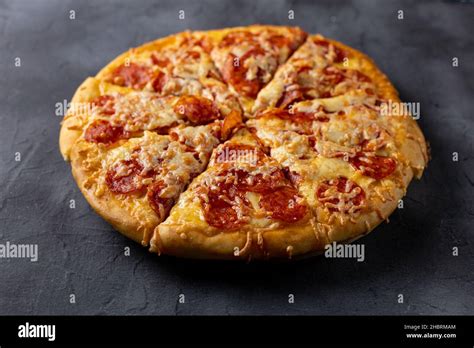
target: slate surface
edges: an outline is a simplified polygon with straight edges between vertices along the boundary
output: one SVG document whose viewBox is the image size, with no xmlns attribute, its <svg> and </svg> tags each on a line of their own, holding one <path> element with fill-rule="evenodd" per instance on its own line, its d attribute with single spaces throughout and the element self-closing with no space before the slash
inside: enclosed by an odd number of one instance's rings
<svg viewBox="0 0 474 348">
<path fill-rule="evenodd" d="M 39 250 L 38 263 L 23 259 L 0 259 L 0 314 L 474 314 L 473 195 L 473 116 L 474 6 L 463 3 L 435 2 L 313 1 L 91 1 L 1 1 L 0 6 L 0 160 L 0 243 L 37 243 Z M 391 215 L 391 223 L 379 226 L 375 232 L 362 240 L 366 248 L 366 262 L 317 258 L 290 264 L 247 264 L 187 261 L 155 256 L 118 234 L 88 206 L 72 179 L 69 166 L 59 155 L 57 142 L 60 118 L 55 115 L 55 104 L 69 98 L 85 77 L 93 75 L 105 64 L 127 48 L 177 31 L 244 25 L 253 23 L 301 25 L 309 33 L 319 32 L 360 49 L 370 55 L 395 83 L 405 101 L 421 102 L 421 116 L 419 123 L 431 145 L 433 158 L 424 177 L 410 186 L 404 208 Z M 288 10 L 295 10 L 295 21 L 287 20 Z M 452 67 L 452 57 L 459 57 L 459 68 Z M 397 10 L 404 10 L 404 20 L 397 20 Z M 288 304 L 288 294 L 295 294 L 295 304 Z M 180 9 L 185 10 L 185 20 L 177 20 Z M 125 246 L 131 247 L 131 256 L 123 256 Z M 452 256 L 452 247 L 459 247 L 459 257 Z M 459 162 L 452 162 L 453 151 L 459 153 Z M 76 20 L 69 20 L 69 10 L 75 10 Z M 76 304 L 69 304 L 70 294 L 76 294 Z M 76 200 L 76 209 L 69 209 L 70 199 Z M 404 294 L 404 304 L 397 303 L 398 294 Z M 185 294 L 185 304 L 179 303 L 178 294 Z M 15 67 L 15 57 L 21 58 L 21 67 Z M 14 161 L 17 152 L 21 153 L 21 162 Z"/>
</svg>

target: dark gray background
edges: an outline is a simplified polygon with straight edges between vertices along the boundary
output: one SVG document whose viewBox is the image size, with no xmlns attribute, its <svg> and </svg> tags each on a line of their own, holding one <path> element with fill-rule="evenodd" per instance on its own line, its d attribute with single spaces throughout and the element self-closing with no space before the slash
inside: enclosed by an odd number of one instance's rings
<svg viewBox="0 0 474 348">
<path fill-rule="evenodd" d="M 473 118 L 474 6 L 466 3 L 386 1 L 168 1 L 12 1 L 0 0 L 0 164 L 0 243 L 38 243 L 39 261 L 34 263 L 24 259 L 0 259 L 0 314 L 474 314 L 473 195 Z M 366 244 L 366 262 L 317 258 L 289 264 L 200 262 L 156 256 L 118 234 L 88 207 L 71 176 L 69 165 L 62 160 L 58 150 L 59 117 L 55 116 L 55 104 L 71 97 L 78 85 L 120 53 L 132 46 L 184 29 L 205 29 L 244 25 L 254 23 L 298 25 L 310 33 L 319 32 L 360 49 L 370 55 L 395 83 L 405 101 L 420 102 L 422 116 L 419 123 L 431 145 L 432 159 L 423 178 L 410 186 L 404 208 L 393 213 L 390 224 L 380 225 L 375 232 L 360 241 Z M 295 21 L 287 20 L 288 10 L 295 10 Z M 452 57 L 459 57 L 460 67 L 452 68 Z M 124 246 L 131 246 L 131 257 L 123 256 Z M 185 10 L 186 20 L 178 20 L 179 9 Z M 21 68 L 14 67 L 14 57 L 21 57 Z M 186 304 L 177 303 L 181 292 L 186 296 Z M 405 303 L 397 304 L 397 294 L 404 294 Z M 68 304 L 71 293 L 76 295 L 77 304 Z M 69 20 L 69 10 L 76 10 L 76 20 Z M 397 10 L 404 10 L 404 20 L 397 20 Z M 459 152 L 459 162 L 452 162 L 452 152 Z M 76 199 L 76 209 L 69 209 L 69 199 Z M 13 161 L 16 151 L 22 154 L 21 162 Z M 289 293 L 295 295 L 295 304 L 288 304 Z M 459 247 L 459 257 L 452 256 L 452 249 Z"/>
</svg>

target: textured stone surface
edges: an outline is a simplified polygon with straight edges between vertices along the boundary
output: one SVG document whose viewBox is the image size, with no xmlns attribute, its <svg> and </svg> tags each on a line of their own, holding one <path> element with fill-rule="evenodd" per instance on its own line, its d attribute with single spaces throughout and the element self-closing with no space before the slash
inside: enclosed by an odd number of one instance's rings
<svg viewBox="0 0 474 348">
<path fill-rule="evenodd" d="M 14 1 L 0 0 L 0 164 L 0 243 L 38 243 L 40 261 L 33 263 L 24 259 L 0 259 L 0 314 L 474 314 L 473 195 L 473 60 L 474 6 L 460 3 L 436 2 L 314 1 L 91 1 Z M 431 144 L 433 158 L 423 179 L 410 185 L 404 208 L 393 213 L 390 224 L 380 225 L 375 232 L 360 241 L 366 244 L 366 262 L 317 258 L 290 264 L 247 264 L 187 261 L 155 256 L 115 232 L 86 203 L 72 179 L 69 166 L 60 156 L 57 142 L 60 118 L 54 115 L 55 103 L 69 98 L 85 77 L 93 75 L 105 64 L 127 48 L 177 31 L 243 25 L 253 23 L 301 25 L 309 33 L 319 32 L 360 49 L 370 55 L 395 83 L 405 101 L 421 102 L 421 117 L 419 123 Z M 286 16 L 290 9 L 295 10 L 295 21 L 289 21 Z M 21 68 L 14 67 L 14 57 L 21 57 Z M 404 294 L 405 303 L 397 304 L 397 294 Z M 460 66 L 452 68 L 452 57 L 458 57 Z M 404 10 L 404 20 L 397 20 L 397 10 Z M 459 162 L 452 162 L 452 152 L 459 152 Z M 76 304 L 69 304 L 69 294 L 76 294 Z M 295 295 L 295 304 L 289 304 L 287 300 L 290 293 Z M 185 11 L 185 20 L 177 20 L 180 9 Z M 14 162 L 15 152 L 21 152 L 22 161 Z M 453 246 L 459 247 L 459 257 L 452 256 Z M 69 20 L 69 10 L 75 10 L 76 20 Z M 70 199 L 76 199 L 76 209 L 69 209 Z M 131 256 L 123 256 L 126 245 L 131 248 Z M 187 303 L 180 304 L 177 297 L 182 293 Z"/>
</svg>

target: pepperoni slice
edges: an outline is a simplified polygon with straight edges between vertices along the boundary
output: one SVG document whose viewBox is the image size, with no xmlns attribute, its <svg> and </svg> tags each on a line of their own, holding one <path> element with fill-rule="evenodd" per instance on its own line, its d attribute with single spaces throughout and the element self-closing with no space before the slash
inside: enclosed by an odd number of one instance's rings
<svg viewBox="0 0 474 348">
<path fill-rule="evenodd" d="M 323 181 L 318 187 L 316 191 L 316 195 L 319 201 L 325 205 L 331 212 L 338 212 L 345 213 L 354 212 L 360 209 L 364 202 L 365 198 L 364 190 L 358 185 L 352 181 L 344 177 L 339 177 L 339 178 Z"/>
<path fill-rule="evenodd" d="M 275 34 L 270 36 L 268 40 L 271 45 L 277 48 L 280 48 L 287 47 L 293 50 L 294 44 L 290 38 L 286 37 L 284 35 L 276 34 Z"/>
<path fill-rule="evenodd" d="M 188 38 L 181 43 L 180 46 L 182 47 L 186 47 L 186 46 L 194 48 L 195 46 L 202 48 L 206 53 L 210 53 L 213 49 L 213 45 L 208 38 L 203 37 L 198 39 L 192 38 Z"/>
<path fill-rule="evenodd" d="M 250 211 L 250 204 L 246 198 L 246 192 L 255 192 L 261 194 L 260 206 L 268 212 L 272 218 L 288 222 L 293 222 L 302 218 L 306 213 L 306 207 L 297 202 L 299 198 L 295 189 L 291 187 L 286 179 L 282 170 L 277 170 L 265 177 L 259 173 L 255 175 L 244 170 L 234 168 L 230 170 L 224 170 L 217 176 L 221 178 L 209 189 L 202 187 L 201 189 L 209 192 L 205 195 L 201 195 L 201 203 L 204 209 L 204 214 L 207 222 L 212 226 L 225 229 L 233 229 L 240 226 L 245 222 Z"/>
<path fill-rule="evenodd" d="M 276 104 L 276 107 L 279 107 L 284 109 L 287 108 L 296 102 L 303 101 L 305 100 L 304 95 L 302 91 L 297 84 L 296 86 L 289 90 L 286 87 L 284 92 Z"/>
<path fill-rule="evenodd" d="M 234 184 L 239 192 L 253 192 L 262 194 L 266 194 L 282 188 L 283 187 L 288 187 L 290 186 L 285 174 L 284 170 L 277 169 L 270 173 L 264 176 L 263 174 L 259 173 L 256 174 L 250 173 L 244 170 L 239 170 L 233 169 L 229 171 L 234 175 L 236 179 L 234 182 Z"/>
<path fill-rule="evenodd" d="M 223 38 L 219 44 L 219 47 L 222 48 L 239 45 L 239 44 L 256 42 L 256 35 L 250 32 L 246 31 L 233 31 L 228 34 Z"/>
<path fill-rule="evenodd" d="M 214 47 L 213 43 L 207 38 L 201 38 L 203 39 L 199 39 L 196 43 L 196 45 L 200 47 L 209 55 Z"/>
<path fill-rule="evenodd" d="M 158 216 L 162 219 L 166 216 L 171 209 L 174 203 L 174 198 L 167 198 L 161 197 L 162 191 L 166 188 L 166 184 L 161 180 L 160 180 L 148 186 L 147 197 L 149 203 L 152 208 Z"/>
<path fill-rule="evenodd" d="M 115 165 L 107 171 L 106 176 L 106 183 L 110 190 L 115 193 L 124 194 L 130 193 L 138 191 L 141 187 L 141 183 L 139 182 L 140 174 L 143 170 L 143 166 L 135 158 L 130 160 L 123 160 L 119 163 Z"/>
<path fill-rule="evenodd" d="M 193 50 L 192 51 L 191 49 L 184 52 L 184 56 L 186 59 L 187 60 L 198 60 L 202 57 L 201 56 L 200 52 Z"/>
<path fill-rule="evenodd" d="M 249 50 L 239 59 L 233 54 L 229 54 L 225 62 L 222 73 L 224 81 L 230 84 L 240 93 L 251 98 L 255 98 L 262 87 L 262 83 L 259 78 L 262 73 L 260 70 L 256 73 L 256 77 L 250 80 L 247 79 L 247 74 L 248 68 L 244 66 L 246 60 L 252 57 L 256 57 L 260 55 L 264 55 L 265 51 L 260 47 L 254 47 Z"/>
<path fill-rule="evenodd" d="M 215 104 L 210 100 L 206 98 L 198 96 L 187 95 L 181 96 L 177 102 L 174 106 L 174 110 L 176 113 L 184 116 L 191 122 L 195 125 L 197 125 L 209 123 L 220 118 L 220 114 L 219 110 Z"/>
<path fill-rule="evenodd" d="M 260 148 L 249 145 L 243 144 L 230 143 L 224 145 L 220 147 L 216 154 L 216 163 L 234 163 L 241 162 L 248 163 L 252 165 L 258 165 L 262 164 L 266 156 L 264 152 Z"/>
<path fill-rule="evenodd" d="M 323 74 L 323 82 L 332 86 L 334 86 L 338 84 L 346 79 L 352 79 L 359 82 L 371 82 L 371 79 L 360 71 L 352 69 L 337 69 L 339 68 L 329 66 L 324 68 L 322 72 Z"/>
<path fill-rule="evenodd" d="M 308 138 L 308 142 L 312 150 L 316 151 L 317 152 L 316 148 L 317 140 L 315 136 L 314 135 L 310 135 L 306 138 Z"/>
<path fill-rule="evenodd" d="M 103 95 L 95 98 L 91 101 L 92 105 L 97 107 L 100 108 L 100 113 L 104 115 L 113 115 L 115 112 L 114 106 L 114 102 L 115 98 L 113 96 L 109 95 Z"/>
<path fill-rule="evenodd" d="M 282 170 L 275 170 L 267 176 L 263 176 L 261 173 L 253 174 L 246 171 L 247 170 L 233 168 L 233 169 L 224 172 L 226 177 L 229 178 L 225 183 L 231 186 L 225 187 L 230 191 L 235 191 L 238 195 L 244 196 L 246 192 L 252 192 L 265 194 L 272 191 L 288 185 L 286 179 Z"/>
<path fill-rule="evenodd" d="M 316 112 L 303 112 L 295 110 L 293 112 L 289 111 L 290 118 L 293 122 L 300 123 L 315 121 L 324 122 L 328 122 L 329 118 L 326 114 L 326 113 L 321 106 Z"/>
<path fill-rule="evenodd" d="M 266 194 L 282 187 L 288 186 L 283 170 L 276 170 L 268 176 L 264 176 L 261 174 L 252 175 L 251 177 L 247 179 L 245 184 L 241 185 L 249 191 L 264 194 Z"/>
<path fill-rule="evenodd" d="M 151 56 L 151 59 L 153 64 L 163 68 L 167 67 L 171 62 L 170 61 L 167 57 L 163 57 L 163 58 L 160 57 L 156 54 L 154 52 Z"/>
<path fill-rule="evenodd" d="M 101 143 L 106 144 L 110 144 L 127 137 L 127 134 L 122 127 L 118 126 L 112 126 L 108 121 L 104 120 L 96 120 L 86 129 L 84 137 L 89 142 Z"/>
<path fill-rule="evenodd" d="M 378 156 L 369 152 L 361 152 L 354 157 L 349 160 L 352 166 L 361 171 L 365 175 L 378 180 L 382 179 L 390 175 L 395 171 L 396 167 L 396 161 L 390 157 Z"/>
<path fill-rule="evenodd" d="M 117 67 L 113 73 L 112 82 L 117 85 L 129 87 L 136 89 L 142 89 L 148 82 L 152 78 L 152 74 L 151 70 L 147 67 L 139 65 L 134 63 L 131 63 L 127 65 L 124 64 Z"/>
<path fill-rule="evenodd" d="M 357 70 L 351 69 L 346 69 L 345 71 L 347 75 L 351 78 L 355 79 L 356 81 L 363 82 L 370 82 L 372 81 L 368 76 Z"/>
<path fill-rule="evenodd" d="M 272 218 L 286 222 L 294 222 L 303 218 L 306 214 L 307 210 L 306 206 L 298 202 L 301 199 L 295 189 L 289 186 L 285 186 L 276 190 L 263 194 L 260 199 L 260 207 L 270 213 Z"/>
<path fill-rule="evenodd" d="M 253 192 L 261 194 L 260 206 L 268 212 L 272 218 L 288 222 L 293 222 L 301 219 L 306 213 L 306 206 L 302 205 L 298 203 L 299 197 L 297 192 L 294 188 L 290 186 L 284 174 L 283 170 L 275 170 L 269 176 L 264 176 L 259 173 L 255 175 L 244 170 L 240 169 L 233 169 L 222 174 L 228 178 L 221 186 L 222 190 L 232 197 L 238 196 L 244 202 L 246 192 Z"/>
<path fill-rule="evenodd" d="M 219 45 L 221 48 L 239 45 L 243 43 L 252 44 L 256 43 L 258 39 L 258 34 L 246 31 L 235 31 L 226 35 L 221 41 Z M 292 41 L 289 37 L 270 31 L 268 34 L 268 43 L 276 48 L 282 48 L 286 46 L 291 50 L 295 49 L 298 44 L 297 40 Z M 295 31 L 294 34 L 301 34 L 300 32 Z"/>
<path fill-rule="evenodd" d="M 228 171 L 223 171 L 217 176 L 225 180 L 220 180 L 209 188 L 201 186 L 200 191 L 204 194 L 199 194 L 200 199 L 204 212 L 204 217 L 208 224 L 214 227 L 222 229 L 231 230 L 236 228 L 244 224 L 248 216 L 250 205 L 248 201 L 245 197 L 245 191 L 240 189 L 238 184 L 224 179 L 228 175 Z"/>
<path fill-rule="evenodd" d="M 208 198 L 208 202 L 201 201 L 204 208 L 204 216 L 206 221 L 209 225 L 219 229 L 232 230 L 240 226 L 245 223 L 246 211 L 248 211 L 248 203 L 245 199 L 238 203 L 234 200 L 226 199 L 222 192 L 216 191 L 210 191 L 207 196 Z M 239 215 L 237 211 L 238 209 L 242 210 L 242 214 Z"/>
<path fill-rule="evenodd" d="M 225 117 L 221 127 L 217 128 L 215 136 L 220 139 L 223 140 L 227 140 L 232 133 L 234 129 L 238 129 L 242 124 L 242 117 L 241 112 L 234 109 L 228 114 Z"/>
<path fill-rule="evenodd" d="M 338 63 L 343 62 L 344 58 L 348 56 L 346 52 L 335 45 L 331 43 L 327 40 L 320 38 L 315 38 L 313 41 L 315 44 L 324 48 L 326 54 L 329 53 L 330 49 L 332 48 L 334 53 L 334 57 L 333 62 Z"/>
<path fill-rule="evenodd" d="M 326 67 L 322 70 L 323 78 L 323 82 L 331 86 L 335 86 L 340 83 L 345 79 L 344 70 L 329 66 L 330 67 Z"/>
<path fill-rule="evenodd" d="M 160 71 L 158 72 L 157 72 L 156 76 L 153 81 L 152 84 L 154 91 L 161 94 L 166 83 L 167 83 L 168 79 L 167 75 Z"/>
</svg>

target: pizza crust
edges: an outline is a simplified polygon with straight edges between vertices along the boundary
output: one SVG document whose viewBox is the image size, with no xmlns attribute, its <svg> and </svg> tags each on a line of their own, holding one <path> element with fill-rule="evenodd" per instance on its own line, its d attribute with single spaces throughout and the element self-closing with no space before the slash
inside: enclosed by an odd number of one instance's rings
<svg viewBox="0 0 474 348">
<path fill-rule="evenodd" d="M 186 226 L 161 225 L 156 236 L 152 239 L 150 251 L 179 257 L 201 259 L 251 260 L 256 259 L 290 259 L 297 255 L 302 255 L 317 250 L 322 250 L 326 243 L 316 234 L 311 226 L 294 226 L 274 230 L 260 231 L 251 229 L 247 231 L 243 229 L 236 232 L 226 232 L 209 236 L 197 230 L 189 230 Z"/>
<path fill-rule="evenodd" d="M 83 113 L 75 113 L 70 110 L 69 109 L 62 123 L 59 140 L 60 152 L 65 160 L 70 160 L 70 154 L 73 146 L 77 139 L 81 136 L 85 122 L 87 121 L 88 115 Z M 87 103 L 92 99 L 100 95 L 99 87 L 100 81 L 94 78 L 90 77 L 84 81 L 76 91 L 71 101 L 71 105 L 79 105 L 82 103 Z"/>
</svg>

